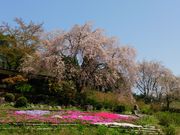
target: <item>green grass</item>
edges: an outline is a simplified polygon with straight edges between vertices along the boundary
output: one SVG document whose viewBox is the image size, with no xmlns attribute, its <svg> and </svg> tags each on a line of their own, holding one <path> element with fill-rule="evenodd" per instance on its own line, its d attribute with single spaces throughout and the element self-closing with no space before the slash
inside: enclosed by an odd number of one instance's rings
<svg viewBox="0 0 180 135">
<path fill-rule="evenodd" d="M 159 124 L 163 127 L 161 128 L 165 130 L 163 131 L 168 135 L 173 135 L 173 133 L 177 135 L 180 135 L 180 113 L 163 112 L 162 112 L 159 112 L 155 114 L 154 113 L 155 117 L 159 120 Z"/>
<path fill-rule="evenodd" d="M 35 134 L 39 135 L 41 134 L 46 135 L 50 134 L 71 135 L 71 134 L 76 135 L 104 135 L 119 135 L 119 134 L 123 135 L 134 134 L 125 132 L 129 129 L 125 130 L 121 128 L 112 128 L 101 126 L 93 126 L 81 125 L 72 127 L 68 126 L 62 126 L 56 127 L 48 126 L 48 124 L 45 124 L 45 126 L 37 127 L 23 127 L 25 126 L 19 127 L 15 127 L 8 125 L 1 125 L 0 128 L 0 135 L 10 135 L 8 134 L 17 135 L 28 135 Z M 176 134 L 180 134 L 180 113 L 160 112 L 156 112 L 158 113 L 154 113 L 151 115 L 146 115 L 135 122 L 135 124 L 142 125 L 142 126 L 149 125 L 156 126 L 157 128 L 161 128 L 166 133 L 171 130 L 175 130 Z M 0 118 L 6 120 L 8 115 L 8 111 L 11 110 L 29 110 L 33 109 L 50 110 L 58 110 L 57 106 L 50 106 L 45 104 L 43 105 L 37 104 L 35 105 L 29 104 L 29 106 L 20 108 L 15 108 L 12 103 L 6 103 L 0 105 Z M 77 110 L 78 108 L 71 107 L 69 108 L 63 108 L 63 110 Z M 45 128 L 47 129 L 42 129 Z"/>
<path fill-rule="evenodd" d="M 0 134 L 3 135 L 10 135 L 8 134 L 15 135 L 49 135 L 53 135 L 51 134 L 58 135 L 131 135 L 135 134 L 132 132 L 128 133 L 124 131 L 126 130 L 119 128 L 110 128 L 103 126 L 86 126 L 82 125 L 74 126 L 66 126 L 52 127 L 47 126 L 39 127 L 17 127 L 9 126 L 5 125 L 7 126 L 1 126 Z M 128 131 L 127 129 L 126 131 Z"/>
<path fill-rule="evenodd" d="M 145 116 L 136 121 L 136 124 L 141 125 L 154 125 L 154 126 L 158 125 L 159 121 L 155 116 L 151 115 L 146 115 L 148 116 Z"/>
<path fill-rule="evenodd" d="M 180 113 L 165 112 L 159 112 L 154 114 L 157 119 L 159 120 L 159 124 L 165 126 L 172 125 L 179 126 L 180 124 Z"/>
<path fill-rule="evenodd" d="M 136 121 L 136 124 L 143 125 L 143 126 L 147 125 L 151 125 L 156 126 L 162 129 L 163 129 L 164 133 L 168 135 L 180 135 L 180 113 L 163 112 L 158 112 L 151 115 L 147 115 L 143 117 Z"/>
</svg>

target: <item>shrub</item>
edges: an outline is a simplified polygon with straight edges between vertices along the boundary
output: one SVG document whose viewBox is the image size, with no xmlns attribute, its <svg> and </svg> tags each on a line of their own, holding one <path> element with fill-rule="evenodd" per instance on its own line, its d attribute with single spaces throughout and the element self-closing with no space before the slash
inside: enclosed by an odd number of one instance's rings
<svg viewBox="0 0 180 135">
<path fill-rule="evenodd" d="M 154 112 L 158 112 L 162 110 L 162 108 L 160 104 L 158 103 L 153 103 L 152 105 L 151 103 L 150 110 L 152 110 Z"/>
<path fill-rule="evenodd" d="M 60 105 L 61 104 L 67 105 L 71 104 L 75 104 L 76 92 L 75 86 L 73 82 L 74 81 L 63 81 L 59 83 L 53 83 L 50 88 L 50 92 L 54 95 L 59 98 Z"/>
<path fill-rule="evenodd" d="M 103 108 L 103 104 L 101 102 L 95 101 L 97 100 L 87 98 L 83 103 L 83 105 L 82 103 L 83 107 L 85 107 L 87 105 L 92 105 L 94 109 L 99 110 L 101 110 Z M 84 109 L 85 109 L 86 108 L 84 108 Z"/>
<path fill-rule="evenodd" d="M 87 96 L 85 92 L 81 93 L 77 93 L 76 91 L 75 99 L 76 105 L 85 106 L 83 105 L 88 105 L 90 101 L 88 101 Z M 93 102 L 93 101 L 92 100 L 92 102 Z M 92 105 L 92 104 L 91 103 L 91 105 Z"/>
<path fill-rule="evenodd" d="M 107 132 L 107 128 L 104 126 L 98 126 L 97 130 L 97 132 L 98 130 L 97 135 L 105 135 Z"/>
<path fill-rule="evenodd" d="M 164 128 L 165 134 L 168 135 L 175 135 L 175 127 L 173 125 L 169 125 L 169 126 Z"/>
<path fill-rule="evenodd" d="M 123 105 L 116 105 L 113 110 L 114 111 L 120 113 L 127 111 L 126 110 L 125 106 Z"/>
<path fill-rule="evenodd" d="M 151 115 L 153 114 L 153 110 L 151 110 L 150 106 L 146 105 L 148 106 L 145 106 L 141 107 L 140 111 L 142 114 L 146 114 Z"/>
<path fill-rule="evenodd" d="M 9 102 L 13 102 L 15 100 L 15 96 L 11 93 L 7 93 L 5 96 L 5 101 Z"/>
<path fill-rule="evenodd" d="M 141 113 L 146 114 L 152 114 L 153 112 L 153 110 L 151 110 L 151 106 L 149 104 L 145 104 L 143 100 L 138 100 L 136 103 L 139 107 Z"/>
<path fill-rule="evenodd" d="M 167 113 L 159 113 L 156 115 L 159 120 L 159 123 L 164 126 L 169 126 L 170 123 L 172 123 L 172 119 L 169 117 Z"/>
<path fill-rule="evenodd" d="M 45 104 L 50 104 L 50 102 L 53 102 L 57 99 L 52 96 L 41 94 L 34 95 L 32 94 L 33 95 L 28 94 L 28 101 L 36 104 L 38 103 Z"/>
<path fill-rule="evenodd" d="M 159 123 L 164 126 L 168 126 L 172 124 L 175 125 L 180 125 L 180 121 L 179 117 L 180 119 L 180 114 L 178 113 L 163 112 L 159 112 L 155 114 L 158 119 L 159 119 Z"/>
<path fill-rule="evenodd" d="M 101 92 L 92 90 L 87 92 L 87 98 L 86 102 L 89 104 L 93 105 L 97 110 L 99 110 L 103 108 L 104 108 L 111 111 L 122 112 L 126 110 L 126 107 L 124 107 L 129 105 L 124 103 L 125 102 L 119 101 L 119 98 L 117 94 L 112 92 Z"/>
<path fill-rule="evenodd" d="M 30 92 L 32 90 L 32 86 L 29 84 L 20 84 L 16 86 L 15 87 L 16 90 L 22 92 L 20 93 Z"/>
<path fill-rule="evenodd" d="M 27 106 L 27 104 L 28 102 L 26 97 L 22 96 L 23 97 L 19 97 L 17 100 L 15 104 L 15 107 L 23 107 Z"/>
<path fill-rule="evenodd" d="M 96 111 L 97 110 L 101 110 L 103 108 L 103 104 L 98 102 L 95 104 Z"/>
</svg>

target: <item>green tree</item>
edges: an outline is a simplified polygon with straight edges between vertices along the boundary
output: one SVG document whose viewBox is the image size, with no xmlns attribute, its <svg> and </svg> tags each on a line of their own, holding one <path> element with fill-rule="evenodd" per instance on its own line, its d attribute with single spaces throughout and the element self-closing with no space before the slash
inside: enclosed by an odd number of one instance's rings
<svg viewBox="0 0 180 135">
<path fill-rule="evenodd" d="M 32 54 L 36 49 L 37 48 L 40 41 L 40 34 L 43 30 L 42 28 L 42 24 L 35 24 L 32 22 L 25 24 L 22 19 L 16 18 L 15 21 L 17 25 L 18 26 L 12 27 L 10 26 L 6 23 L 2 23 L 0 26 L 0 59 L 1 67 L 3 67 L 9 69 L 13 69 L 17 70 L 20 64 L 22 59 L 25 55 L 26 54 Z"/>
</svg>

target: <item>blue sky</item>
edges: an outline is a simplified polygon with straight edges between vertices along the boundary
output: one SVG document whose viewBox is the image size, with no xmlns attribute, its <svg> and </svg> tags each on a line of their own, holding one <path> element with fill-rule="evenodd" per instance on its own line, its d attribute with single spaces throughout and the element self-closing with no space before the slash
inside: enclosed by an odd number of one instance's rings
<svg viewBox="0 0 180 135">
<path fill-rule="evenodd" d="M 156 60 L 161 61 L 164 65 L 172 70 L 176 75 L 180 75 L 180 61 L 179 63 L 180 54 L 180 0 L 0 0 L 1 5 L 0 10 L 0 22 L 4 21 L 9 23 L 13 25 L 13 20 L 15 17 L 19 17 L 23 18 L 26 22 L 31 20 L 37 23 L 44 23 L 44 28 L 48 31 L 56 29 L 62 29 L 67 30 L 75 24 L 82 24 L 88 21 L 93 22 L 95 27 L 99 27 L 105 29 L 107 35 L 119 37 L 118 38 L 121 44 L 128 45 L 135 47 L 137 50 L 137 60 L 143 60 L 141 59 L 152 60 Z"/>
</svg>

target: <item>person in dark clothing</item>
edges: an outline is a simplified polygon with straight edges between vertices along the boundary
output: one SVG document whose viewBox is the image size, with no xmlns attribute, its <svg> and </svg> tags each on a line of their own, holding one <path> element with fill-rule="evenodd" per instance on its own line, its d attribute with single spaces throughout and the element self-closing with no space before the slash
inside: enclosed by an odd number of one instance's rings
<svg viewBox="0 0 180 135">
<path fill-rule="evenodd" d="M 133 115 L 134 114 L 139 117 L 139 109 L 138 105 L 134 105 L 133 111 Z"/>
</svg>

